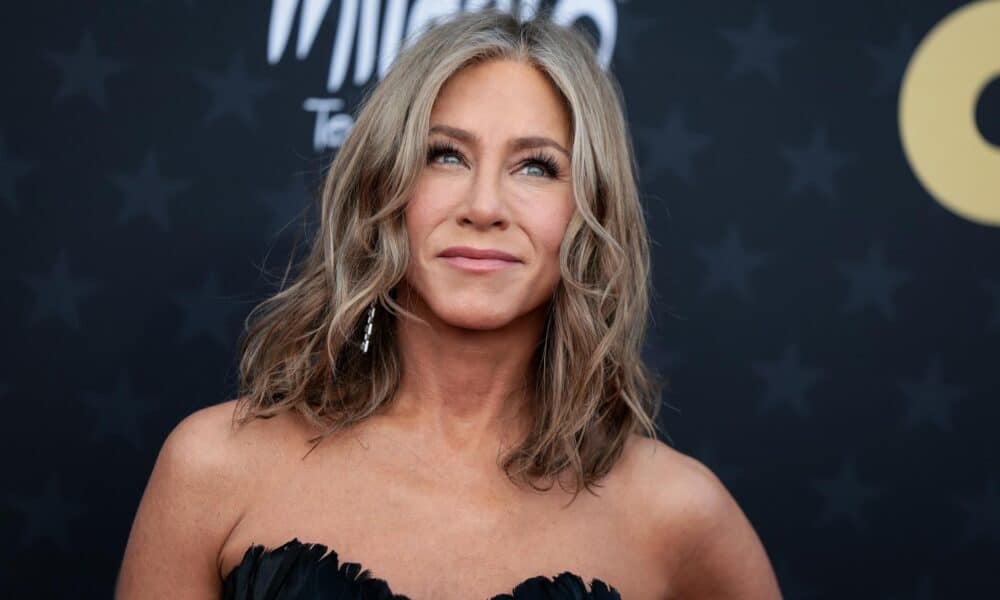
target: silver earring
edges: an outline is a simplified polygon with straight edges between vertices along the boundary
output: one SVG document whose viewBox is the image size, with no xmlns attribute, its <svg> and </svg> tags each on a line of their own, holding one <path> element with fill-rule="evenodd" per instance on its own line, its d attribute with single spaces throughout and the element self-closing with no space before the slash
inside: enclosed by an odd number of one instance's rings
<svg viewBox="0 0 1000 600">
<path fill-rule="evenodd" d="M 362 353 L 367 353 L 370 335 L 372 330 L 374 313 L 375 311 L 375 303 L 373 302 L 368 311 L 367 323 L 365 330 L 364 339 L 361 346 Z"/>
</svg>

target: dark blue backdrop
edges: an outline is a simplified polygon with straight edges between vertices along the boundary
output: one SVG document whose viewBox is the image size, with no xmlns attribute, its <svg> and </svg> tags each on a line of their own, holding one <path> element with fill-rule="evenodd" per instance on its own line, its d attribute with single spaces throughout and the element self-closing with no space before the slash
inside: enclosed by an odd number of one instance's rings
<svg viewBox="0 0 1000 600">
<path fill-rule="evenodd" d="M 773 560 L 786 598 L 957 598 L 993 591 L 1000 540 L 997 422 L 1000 417 L 1000 228 L 971 222 L 943 208 L 918 182 L 901 148 L 896 112 L 901 76 L 918 42 L 961 1 L 600 2 L 614 16 L 612 69 L 622 83 L 640 160 L 642 193 L 654 242 L 656 298 L 647 359 L 671 379 L 661 422 L 675 448 L 700 458 L 720 476 L 750 518 Z M 309 230 L 309 201 L 370 77 L 351 58 L 342 84 L 329 86 L 341 2 L 333 2 L 304 58 L 295 55 L 301 32 L 296 20 L 274 63 L 268 61 L 269 2 L 8 2 L 0 19 L 0 226 L 3 334 L 0 397 L 4 403 L 1 581 L 8 597 L 109 597 L 137 504 L 163 438 L 179 420 L 197 408 L 234 397 L 235 342 L 247 311 L 270 291 L 297 237 Z M 1000 82 L 988 84 L 976 111 L 977 126 L 991 143 L 1000 145 Z M 598 30 L 589 16 L 575 25 Z"/>
</svg>

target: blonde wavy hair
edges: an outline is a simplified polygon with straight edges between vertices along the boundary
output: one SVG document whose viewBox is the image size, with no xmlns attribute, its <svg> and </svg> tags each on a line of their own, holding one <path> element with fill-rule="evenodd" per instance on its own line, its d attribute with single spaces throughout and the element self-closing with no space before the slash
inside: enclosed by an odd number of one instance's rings
<svg viewBox="0 0 1000 600">
<path fill-rule="evenodd" d="M 619 84 L 598 63 L 593 43 L 582 31 L 553 23 L 547 10 L 523 21 L 496 8 L 455 14 L 435 23 L 406 45 L 380 83 L 368 91 L 357 109 L 355 124 L 331 164 L 322 187 L 319 228 L 292 281 L 249 311 L 239 343 L 239 397 L 233 423 L 241 425 L 255 418 L 269 418 L 284 410 L 296 410 L 324 432 L 308 440 L 316 444 L 340 429 L 364 420 L 392 401 L 400 380 L 402 359 L 394 342 L 394 318 L 422 319 L 395 302 L 395 286 L 403 279 L 410 256 L 403 214 L 409 193 L 426 160 L 430 111 L 440 88 L 459 69 L 479 61 L 506 59 L 534 65 L 558 88 L 572 117 L 572 185 L 577 208 L 565 232 L 559 254 L 561 280 L 549 304 L 546 328 L 527 380 L 533 382 L 532 427 L 525 440 L 497 461 L 509 479 L 545 491 L 537 482 L 556 480 L 566 471 L 575 478 L 574 499 L 582 487 L 591 490 L 613 468 L 632 432 L 655 439 L 663 380 L 648 370 L 642 359 L 651 284 L 648 234 L 638 194 L 637 169 Z M 370 304 L 379 305 L 367 354 L 359 349 Z"/>
</svg>

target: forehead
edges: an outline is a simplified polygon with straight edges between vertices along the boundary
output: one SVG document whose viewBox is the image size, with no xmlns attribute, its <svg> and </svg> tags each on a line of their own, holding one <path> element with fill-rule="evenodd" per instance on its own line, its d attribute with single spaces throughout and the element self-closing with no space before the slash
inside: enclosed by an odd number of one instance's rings
<svg viewBox="0 0 1000 600">
<path fill-rule="evenodd" d="M 571 132 L 571 115 L 560 92 L 544 73 L 534 66 L 510 60 L 491 60 L 465 67 L 453 74 L 440 89 L 431 112 L 431 125 L 444 124 L 482 133 L 486 135 L 546 135 L 569 147 Z"/>
</svg>

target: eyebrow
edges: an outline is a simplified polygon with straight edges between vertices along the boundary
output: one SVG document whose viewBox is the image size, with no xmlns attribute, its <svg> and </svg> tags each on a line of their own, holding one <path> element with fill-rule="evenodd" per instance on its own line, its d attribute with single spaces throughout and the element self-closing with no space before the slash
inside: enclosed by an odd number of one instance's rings
<svg viewBox="0 0 1000 600">
<path fill-rule="evenodd" d="M 526 136 L 512 139 L 509 143 L 512 150 L 517 151 L 525 149 L 543 147 L 551 147 L 556 149 L 563 153 L 567 158 L 571 158 L 569 152 L 561 145 L 550 138 L 542 136 Z M 471 145 L 477 145 L 480 141 L 478 135 L 463 129 L 446 125 L 435 125 L 430 128 L 429 133 L 440 133 Z"/>
</svg>

